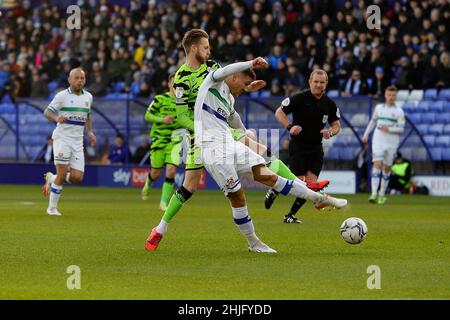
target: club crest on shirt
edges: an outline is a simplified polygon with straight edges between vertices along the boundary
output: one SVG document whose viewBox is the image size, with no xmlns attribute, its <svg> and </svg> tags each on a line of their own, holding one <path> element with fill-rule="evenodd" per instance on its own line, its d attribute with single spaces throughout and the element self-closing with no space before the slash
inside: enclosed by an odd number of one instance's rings
<svg viewBox="0 0 450 320">
<path fill-rule="evenodd" d="M 89 105 L 88 101 L 85 101 L 85 106 L 88 107 Z"/>
<path fill-rule="evenodd" d="M 328 115 L 324 115 L 322 121 L 324 124 L 327 123 L 328 117 Z"/>
<path fill-rule="evenodd" d="M 226 186 L 230 188 L 231 187 L 235 184 L 235 182 L 233 178 L 230 178 L 226 180 Z"/>
<path fill-rule="evenodd" d="M 181 99 L 183 97 L 184 89 L 181 87 L 176 87 L 175 92 L 175 94 L 176 98 Z"/>
<path fill-rule="evenodd" d="M 288 98 L 290 97 L 286 98 L 281 102 L 282 106 L 288 106 L 290 103 L 290 98 Z"/>
</svg>

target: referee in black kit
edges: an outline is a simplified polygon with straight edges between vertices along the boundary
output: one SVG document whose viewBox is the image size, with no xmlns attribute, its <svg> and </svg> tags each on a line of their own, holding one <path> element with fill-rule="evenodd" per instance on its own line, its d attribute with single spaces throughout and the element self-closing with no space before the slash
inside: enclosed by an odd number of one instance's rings
<svg viewBox="0 0 450 320">
<path fill-rule="evenodd" d="M 324 94 L 329 79 L 325 70 L 317 69 L 311 73 L 309 81 L 310 89 L 294 95 L 283 100 L 280 107 L 275 111 L 275 117 L 290 134 L 291 140 L 289 147 L 290 165 L 291 171 L 300 179 L 304 181 L 309 181 L 308 186 L 313 190 L 318 191 L 324 188 L 328 185 L 329 181 L 326 180 L 316 183 L 323 164 L 323 156 L 322 139 L 328 139 L 338 134 L 340 130 L 340 113 L 334 101 Z M 307 200 L 297 198 L 292 206 L 290 211 L 284 218 L 284 223 L 302 223 L 294 216 Z M 277 195 L 276 191 L 271 189 L 267 192 L 265 200 L 265 206 L 268 210 L 273 203 Z M 292 124 L 287 116 L 292 112 L 293 119 Z M 327 122 L 330 124 L 330 128 L 324 129 Z"/>
</svg>

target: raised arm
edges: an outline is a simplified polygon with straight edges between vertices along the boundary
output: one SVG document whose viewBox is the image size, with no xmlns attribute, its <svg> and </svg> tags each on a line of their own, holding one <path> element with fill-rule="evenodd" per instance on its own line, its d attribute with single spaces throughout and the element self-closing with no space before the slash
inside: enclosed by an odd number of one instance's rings
<svg viewBox="0 0 450 320">
<path fill-rule="evenodd" d="M 252 68 L 256 69 L 267 68 L 269 64 L 261 57 L 256 58 L 250 61 L 243 62 L 239 62 L 228 65 L 226 67 L 215 70 L 211 75 L 211 79 L 214 81 L 223 81 L 229 76 L 246 70 Z"/>
</svg>

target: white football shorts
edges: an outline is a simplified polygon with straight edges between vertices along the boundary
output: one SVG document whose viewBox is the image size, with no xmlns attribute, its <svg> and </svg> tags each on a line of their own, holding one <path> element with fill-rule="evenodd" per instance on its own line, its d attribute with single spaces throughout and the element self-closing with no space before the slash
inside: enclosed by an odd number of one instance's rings
<svg viewBox="0 0 450 320">
<path fill-rule="evenodd" d="M 202 146 L 202 158 L 206 169 L 218 185 L 222 190 L 226 196 L 231 192 L 237 192 L 241 187 L 241 183 L 239 177 L 244 175 L 253 177 L 252 168 L 257 165 L 265 164 L 265 160 L 261 156 L 257 154 L 242 143 L 234 140 L 227 143 L 216 143 L 206 144 Z"/>
<path fill-rule="evenodd" d="M 84 172 L 85 164 L 83 144 L 83 141 L 78 141 L 60 138 L 55 138 L 53 142 L 54 161 L 55 165 L 69 165 L 69 167 L 79 171 Z"/>
</svg>

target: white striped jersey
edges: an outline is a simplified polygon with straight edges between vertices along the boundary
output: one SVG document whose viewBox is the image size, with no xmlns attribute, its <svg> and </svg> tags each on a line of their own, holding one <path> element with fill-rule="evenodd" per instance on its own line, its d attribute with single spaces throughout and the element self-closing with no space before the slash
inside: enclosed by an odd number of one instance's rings
<svg viewBox="0 0 450 320">
<path fill-rule="evenodd" d="M 87 118 L 90 112 L 93 99 L 92 94 L 84 90 L 83 89 L 80 95 L 73 93 L 70 87 L 56 94 L 56 95 L 47 108 L 56 114 L 64 116 L 66 119 L 66 123 L 58 123 L 53 133 L 52 137 L 53 139 L 57 138 L 82 139 L 84 135 L 84 129 Z"/>
<path fill-rule="evenodd" d="M 235 113 L 234 106 L 234 99 L 227 84 L 223 81 L 213 81 L 211 77 L 212 73 L 210 73 L 205 79 L 199 90 L 195 106 L 194 116 L 195 134 L 195 140 L 196 144 L 200 145 L 204 142 L 214 142 L 233 141 L 233 137 L 228 122 L 229 117 Z"/>
<path fill-rule="evenodd" d="M 385 103 L 376 105 L 371 121 L 375 123 L 375 130 L 373 138 L 373 144 L 387 144 L 393 146 L 398 146 L 400 139 L 400 135 L 403 133 L 405 124 L 405 117 L 402 108 L 396 105 L 392 106 L 387 106 Z M 383 124 L 389 128 L 389 132 L 384 132 L 379 129 Z"/>
</svg>

